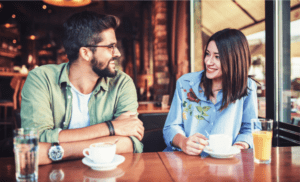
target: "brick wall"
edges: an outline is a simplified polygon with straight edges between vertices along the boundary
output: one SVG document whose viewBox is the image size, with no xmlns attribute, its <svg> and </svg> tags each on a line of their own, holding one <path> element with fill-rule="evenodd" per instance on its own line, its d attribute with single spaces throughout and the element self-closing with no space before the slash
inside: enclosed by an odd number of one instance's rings
<svg viewBox="0 0 300 182">
<path fill-rule="evenodd" d="M 167 32 L 167 2 L 165 1 L 154 1 L 152 4 L 152 11 L 151 13 L 152 17 L 153 39 L 153 59 L 154 63 L 153 67 L 154 75 L 154 90 L 155 100 L 160 100 L 163 94 L 168 94 L 168 88 L 170 76 L 169 72 L 168 63 L 168 59 Z"/>
</svg>

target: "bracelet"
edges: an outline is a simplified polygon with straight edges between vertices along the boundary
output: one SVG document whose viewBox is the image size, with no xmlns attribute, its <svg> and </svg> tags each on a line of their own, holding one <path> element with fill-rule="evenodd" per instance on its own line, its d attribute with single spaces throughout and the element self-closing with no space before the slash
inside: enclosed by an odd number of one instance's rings
<svg viewBox="0 0 300 182">
<path fill-rule="evenodd" d="M 115 131 L 113 126 L 110 120 L 105 122 L 107 124 L 110 134 L 110 136 L 114 136 L 115 135 Z"/>
</svg>

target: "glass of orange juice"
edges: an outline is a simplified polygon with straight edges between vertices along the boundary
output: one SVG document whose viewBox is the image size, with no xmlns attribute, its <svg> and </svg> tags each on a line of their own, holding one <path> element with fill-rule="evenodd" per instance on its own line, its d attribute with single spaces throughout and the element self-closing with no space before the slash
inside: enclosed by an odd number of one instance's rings
<svg viewBox="0 0 300 182">
<path fill-rule="evenodd" d="M 253 119 L 251 120 L 252 124 L 252 132 L 254 148 L 253 147 L 254 158 L 254 162 L 259 163 L 267 164 L 271 162 L 271 149 L 272 145 L 273 127 L 273 120 L 271 119 Z"/>
</svg>

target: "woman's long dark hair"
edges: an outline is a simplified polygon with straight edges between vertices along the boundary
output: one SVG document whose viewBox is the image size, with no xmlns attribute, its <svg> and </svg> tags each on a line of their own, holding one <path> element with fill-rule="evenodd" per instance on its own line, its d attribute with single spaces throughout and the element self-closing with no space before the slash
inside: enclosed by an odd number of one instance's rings
<svg viewBox="0 0 300 182">
<path fill-rule="evenodd" d="M 247 40 L 245 36 L 241 31 L 234 29 L 225 29 L 215 33 L 215 34 L 210 37 L 205 48 L 205 53 L 207 50 L 207 46 L 211 41 L 215 41 L 218 49 L 221 64 L 222 74 L 222 89 L 223 93 L 222 104 L 220 110 L 226 109 L 230 103 L 234 103 L 236 100 L 241 98 L 247 95 L 247 86 L 248 72 L 251 62 L 251 57 L 249 47 Z M 205 95 L 208 100 L 210 96 L 213 96 L 212 85 L 212 80 L 206 77 L 206 64 L 204 67 L 204 73 L 201 79 L 201 83 L 202 83 L 205 89 Z"/>
</svg>

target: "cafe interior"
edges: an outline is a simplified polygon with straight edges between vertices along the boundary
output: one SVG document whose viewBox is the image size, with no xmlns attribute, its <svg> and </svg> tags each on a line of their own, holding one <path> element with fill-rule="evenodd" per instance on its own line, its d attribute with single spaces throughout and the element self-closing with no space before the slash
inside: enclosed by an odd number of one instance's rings
<svg viewBox="0 0 300 182">
<path fill-rule="evenodd" d="M 86 10 L 104 14 L 111 14 L 120 18 L 121 23 L 116 32 L 117 46 L 122 55 L 116 64 L 117 69 L 124 71 L 132 78 L 136 87 L 139 104 L 138 112 L 140 120 L 144 123 L 145 133 L 143 140 L 144 152 L 161 152 L 166 146 L 163 140 L 162 130 L 170 107 L 175 88 L 176 80 L 186 73 L 199 71 L 203 70 L 203 51 L 209 37 L 216 32 L 225 28 L 234 28 L 242 31 L 247 37 L 250 47 L 252 64 L 248 74 L 257 81 L 258 114 L 259 118 L 269 118 L 274 120 L 274 125 L 272 147 L 300 146 L 300 18 L 300 0 L 281 1 L 247 0 L 204 0 L 162 1 L 158 0 L 148 1 L 70 0 L 45 0 L 43 1 L 0 1 L 0 8 L 0 140 L 4 141 L 0 145 L 4 146 L 7 139 L 12 137 L 12 129 L 20 127 L 21 90 L 29 71 L 37 67 L 48 64 L 60 64 L 68 61 L 60 36 L 63 22 L 74 13 Z M 5 151 L 1 148 L 0 157 L 8 157 L 13 155 L 12 151 Z M 173 181 L 182 180 L 182 178 L 173 178 Z"/>
</svg>

